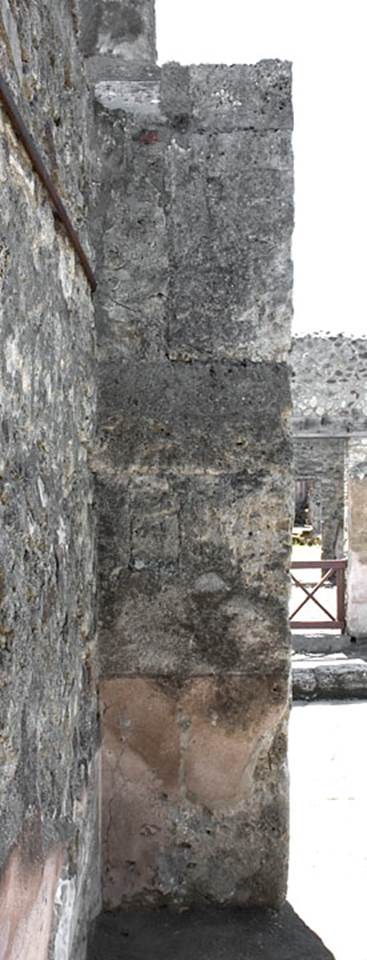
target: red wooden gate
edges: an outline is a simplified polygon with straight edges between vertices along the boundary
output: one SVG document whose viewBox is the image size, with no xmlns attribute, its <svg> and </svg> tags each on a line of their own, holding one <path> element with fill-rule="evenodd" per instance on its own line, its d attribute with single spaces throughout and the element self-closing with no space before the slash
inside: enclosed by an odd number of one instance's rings
<svg viewBox="0 0 367 960">
<path fill-rule="evenodd" d="M 291 581 L 307 595 L 289 617 L 290 627 L 294 629 L 302 628 L 307 629 L 339 629 L 344 630 L 345 626 L 345 571 L 347 563 L 346 559 L 337 560 L 297 561 L 291 562 Z M 324 586 L 334 575 L 336 582 L 336 618 L 315 595 L 320 588 Z M 310 621 L 294 619 L 308 602 L 313 602 L 326 616 L 326 620 Z M 319 569 L 322 574 L 321 579 L 309 589 L 310 584 L 306 585 L 294 575 L 293 570 L 310 569 Z"/>
</svg>

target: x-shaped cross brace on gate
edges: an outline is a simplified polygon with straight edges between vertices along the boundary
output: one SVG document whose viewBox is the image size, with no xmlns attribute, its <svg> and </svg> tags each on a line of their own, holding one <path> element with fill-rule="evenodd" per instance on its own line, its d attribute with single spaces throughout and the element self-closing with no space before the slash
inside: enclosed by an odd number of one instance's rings
<svg viewBox="0 0 367 960">
<path fill-rule="evenodd" d="M 322 578 L 312 590 L 313 591 L 308 591 L 303 583 L 297 580 L 297 579 L 291 571 L 291 577 L 295 584 L 302 589 L 306 596 L 306 597 L 291 615 L 290 618 L 290 622 L 309 600 L 311 600 L 334 622 L 335 617 L 327 610 L 319 600 L 315 598 L 315 594 L 326 581 L 333 572 L 333 568 L 329 568 Z"/>
</svg>

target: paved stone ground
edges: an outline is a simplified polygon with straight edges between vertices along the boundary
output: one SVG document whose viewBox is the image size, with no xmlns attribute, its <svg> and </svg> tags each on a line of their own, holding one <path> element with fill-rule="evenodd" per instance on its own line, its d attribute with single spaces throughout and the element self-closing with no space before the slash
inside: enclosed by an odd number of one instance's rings
<svg viewBox="0 0 367 960">
<path fill-rule="evenodd" d="M 290 735 L 291 802 L 291 858 L 288 896 L 291 903 L 307 925 L 316 930 L 337 960 L 367 960 L 367 752 L 366 747 L 367 701 L 361 702 L 299 704 L 293 708 Z"/>
<path fill-rule="evenodd" d="M 165 910 L 154 913 L 105 914 L 100 920 L 95 940 L 90 949 L 88 960 L 333 960 L 332 954 L 296 915 L 290 906 L 286 906 L 279 914 L 274 911 L 244 911 L 227 908 L 222 910 L 211 908 L 178 914 Z"/>
<path fill-rule="evenodd" d="M 206 909 L 177 915 L 165 910 L 150 914 L 129 913 L 117 915 L 107 914 L 100 918 L 96 938 L 90 949 L 89 960 L 196 960 L 331 960 L 367 960 L 367 752 L 364 747 L 367 724 L 367 701 L 297 705 L 293 708 L 290 735 L 291 799 L 291 855 L 288 905 L 278 914 L 274 912 Z"/>
</svg>

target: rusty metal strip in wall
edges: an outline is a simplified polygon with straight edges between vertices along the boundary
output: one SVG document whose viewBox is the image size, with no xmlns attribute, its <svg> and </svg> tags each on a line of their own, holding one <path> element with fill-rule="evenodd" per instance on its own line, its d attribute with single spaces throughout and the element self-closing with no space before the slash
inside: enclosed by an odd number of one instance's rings
<svg viewBox="0 0 367 960">
<path fill-rule="evenodd" d="M 91 266 L 75 229 L 64 205 L 43 161 L 40 153 L 34 141 L 23 120 L 6 82 L 0 74 L 0 97 L 7 115 L 17 136 L 21 142 L 38 176 L 45 188 L 56 213 L 63 224 L 67 235 L 79 260 L 92 291 L 96 289 L 96 280 Z"/>
</svg>

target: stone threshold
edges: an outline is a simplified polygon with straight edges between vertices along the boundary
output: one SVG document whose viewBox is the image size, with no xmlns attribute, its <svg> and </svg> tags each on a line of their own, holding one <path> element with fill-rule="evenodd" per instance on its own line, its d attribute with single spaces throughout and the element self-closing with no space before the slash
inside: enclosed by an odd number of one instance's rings
<svg viewBox="0 0 367 960">
<path fill-rule="evenodd" d="M 292 661 L 292 683 L 294 700 L 366 699 L 367 699 L 367 643 L 354 643 L 349 642 L 342 650 L 335 653 L 319 654 L 321 653 L 293 654 Z"/>
</svg>

